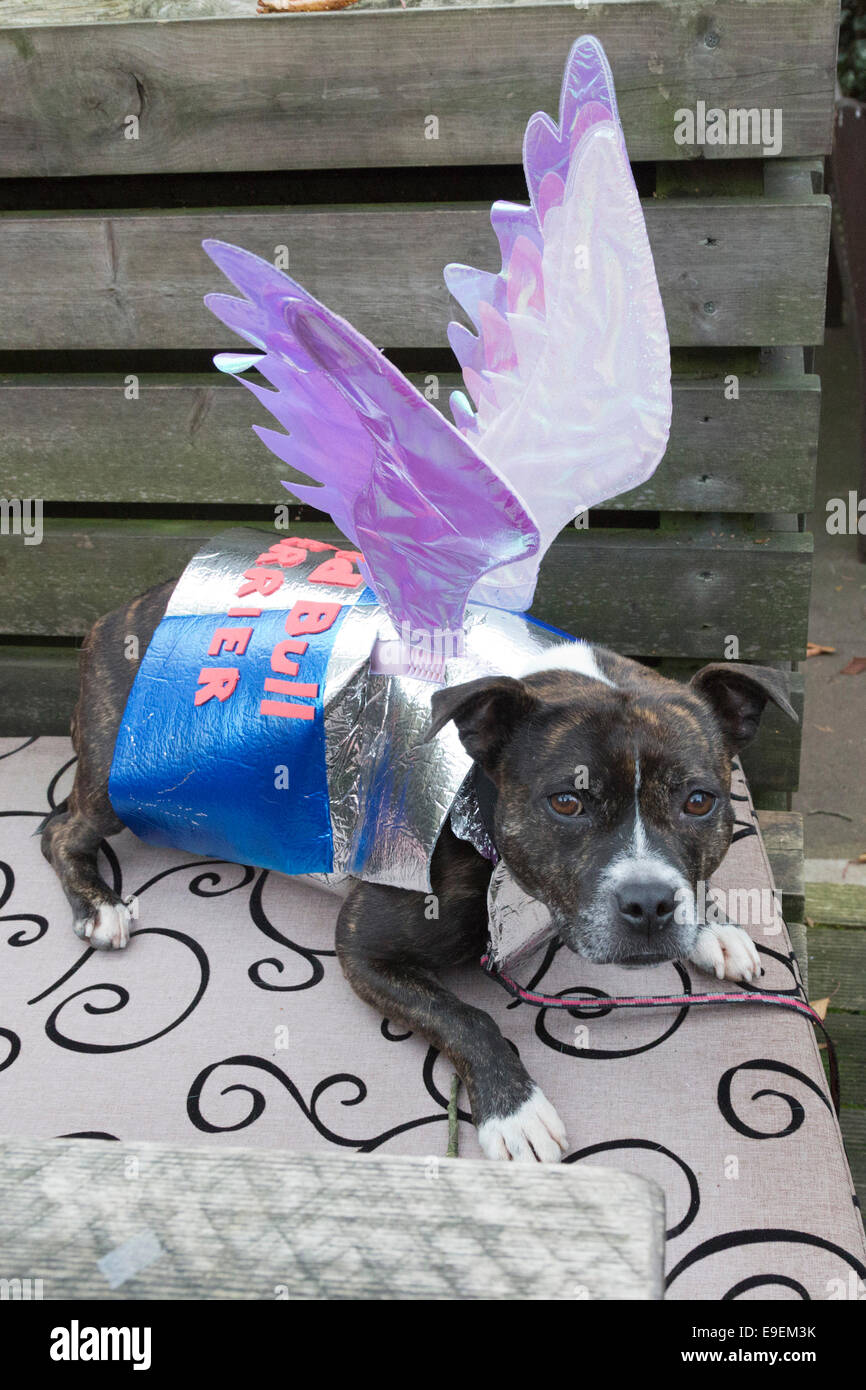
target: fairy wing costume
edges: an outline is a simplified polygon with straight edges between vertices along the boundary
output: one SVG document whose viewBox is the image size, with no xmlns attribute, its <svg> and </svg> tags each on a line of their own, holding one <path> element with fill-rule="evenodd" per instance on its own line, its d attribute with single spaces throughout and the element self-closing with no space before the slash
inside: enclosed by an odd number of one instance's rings
<svg viewBox="0 0 866 1390">
<path fill-rule="evenodd" d="M 476 331 L 452 322 L 448 334 L 467 388 L 451 396 L 451 423 L 361 334 L 271 264 L 223 242 L 204 242 L 207 253 L 244 297 L 209 294 L 206 304 L 251 350 L 217 355 L 216 367 L 237 376 L 283 428 L 253 427 L 274 455 L 314 481 L 283 484 L 302 501 L 330 514 L 349 545 L 241 530 L 219 537 L 189 563 L 140 667 L 118 739 L 108 790 L 119 817 L 146 840 L 292 873 L 345 873 L 408 888 L 429 889 L 429 862 L 442 826 L 460 797 L 471 763 L 450 726 L 430 745 L 421 742 L 433 689 L 498 671 L 516 674 L 539 650 L 563 639 L 528 616 L 542 557 L 560 530 L 577 514 L 647 480 L 665 452 L 671 413 L 669 345 L 653 260 L 619 122 L 611 71 L 599 41 L 585 35 L 572 46 L 563 80 L 558 124 L 539 112 L 528 123 L 523 147 L 529 206 L 497 202 L 490 215 L 503 257 L 498 274 L 451 264 L 444 278 Z"/>
</svg>

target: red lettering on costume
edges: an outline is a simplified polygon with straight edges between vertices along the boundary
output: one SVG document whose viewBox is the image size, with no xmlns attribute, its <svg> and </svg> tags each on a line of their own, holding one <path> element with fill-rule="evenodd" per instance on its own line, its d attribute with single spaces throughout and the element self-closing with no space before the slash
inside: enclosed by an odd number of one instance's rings
<svg viewBox="0 0 866 1390">
<path fill-rule="evenodd" d="M 253 631 L 252 627 L 234 627 L 230 628 L 220 627 L 215 631 L 207 652 L 211 656 L 220 656 L 224 650 L 240 655 L 244 655 Z"/>
<path fill-rule="evenodd" d="M 244 597 L 254 591 L 268 596 L 276 592 L 281 586 L 283 582 L 283 575 L 270 570 L 255 567 L 244 571 L 244 577 L 248 582 L 242 583 L 236 591 L 237 597 Z"/>
<path fill-rule="evenodd" d="M 228 617 L 257 617 L 261 616 L 262 608 L 247 608 L 241 607 L 239 608 L 230 608 L 228 611 Z"/>
<path fill-rule="evenodd" d="M 287 568 L 293 567 L 303 562 L 306 558 L 306 550 L 300 545 L 289 539 L 282 539 L 270 547 L 267 551 L 258 556 L 256 563 L 260 565 L 275 564 Z"/>
<path fill-rule="evenodd" d="M 318 553 L 339 548 L 333 543 L 327 543 L 299 537 L 287 537 L 275 542 L 268 550 L 258 557 L 256 564 L 275 564 L 285 568 L 291 568 L 303 562 L 307 557 L 308 552 Z"/>
<path fill-rule="evenodd" d="M 314 600 L 300 600 L 294 604 L 285 619 L 285 631 L 292 637 L 323 632 L 328 630 L 336 620 L 342 608 L 342 604 L 318 602 Z"/>
<path fill-rule="evenodd" d="M 222 668 L 202 668 L 199 675 L 198 684 L 201 688 L 196 692 L 194 700 L 195 706 L 201 706 L 213 698 L 222 702 L 230 697 L 238 684 L 240 673 L 238 668 L 220 667 Z"/>
<path fill-rule="evenodd" d="M 272 715 L 289 718 L 308 719 L 314 718 L 316 711 L 316 707 L 312 705 L 303 705 L 295 704 L 284 701 L 275 701 L 263 700 L 260 704 L 260 713 L 264 715 Z"/>
<path fill-rule="evenodd" d="M 265 692 L 312 698 L 318 697 L 319 684 L 306 684 L 280 680 L 273 678 L 266 678 L 264 684 Z"/>
<path fill-rule="evenodd" d="M 313 583 L 338 584 L 353 588 L 360 586 L 364 582 L 363 576 L 354 569 L 354 562 L 363 558 L 358 552 L 346 551 L 337 551 L 336 555 L 320 564 L 309 576 L 309 582 Z"/>
<path fill-rule="evenodd" d="M 294 639 L 288 639 L 277 644 L 273 650 L 271 658 L 271 667 L 275 672 L 293 676 L 298 674 L 299 668 L 298 662 L 289 659 L 286 653 L 291 652 L 297 655 L 301 655 L 306 651 L 308 643 L 298 641 Z"/>
</svg>

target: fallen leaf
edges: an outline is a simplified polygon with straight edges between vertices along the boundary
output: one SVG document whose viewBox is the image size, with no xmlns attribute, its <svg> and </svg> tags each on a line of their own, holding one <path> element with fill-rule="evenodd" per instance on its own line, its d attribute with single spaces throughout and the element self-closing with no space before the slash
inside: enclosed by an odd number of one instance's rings
<svg viewBox="0 0 866 1390">
<path fill-rule="evenodd" d="M 816 1001 L 810 1001 L 810 1006 L 818 1015 L 822 1020 L 826 1019 L 827 1012 L 830 1001 L 830 996 Z"/>
<path fill-rule="evenodd" d="M 866 671 L 866 657 L 853 657 L 846 666 L 839 674 L 858 675 Z"/>
<path fill-rule="evenodd" d="M 816 725 L 815 728 L 822 732 L 826 732 L 830 733 L 835 732 L 831 726 L 824 726 Z"/>
<path fill-rule="evenodd" d="M 827 654 L 835 654 L 836 649 L 834 647 L 809 641 L 807 644 L 806 654 L 807 658 Z"/>
</svg>

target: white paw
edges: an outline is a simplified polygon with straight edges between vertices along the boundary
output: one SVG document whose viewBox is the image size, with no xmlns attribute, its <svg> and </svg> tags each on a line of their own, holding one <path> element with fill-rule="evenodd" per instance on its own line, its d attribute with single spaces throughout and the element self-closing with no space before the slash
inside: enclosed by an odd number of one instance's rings
<svg viewBox="0 0 866 1390">
<path fill-rule="evenodd" d="M 477 1131 L 481 1150 L 488 1159 L 525 1162 L 559 1162 L 568 1145 L 565 1128 L 558 1114 L 537 1085 L 527 1100 L 509 1116 L 485 1120 Z"/>
<path fill-rule="evenodd" d="M 76 934 L 87 940 L 92 947 L 98 949 L 122 949 L 128 944 L 130 923 L 139 919 L 138 901 L 133 895 L 120 903 L 101 905 L 95 914 L 83 919 L 77 919 L 73 924 Z"/>
<path fill-rule="evenodd" d="M 756 947 L 747 931 L 735 925 L 708 925 L 701 929 L 696 944 L 689 957 L 690 961 L 703 970 L 715 974 L 718 979 L 749 983 L 757 982 L 762 973 L 760 958 Z"/>
</svg>

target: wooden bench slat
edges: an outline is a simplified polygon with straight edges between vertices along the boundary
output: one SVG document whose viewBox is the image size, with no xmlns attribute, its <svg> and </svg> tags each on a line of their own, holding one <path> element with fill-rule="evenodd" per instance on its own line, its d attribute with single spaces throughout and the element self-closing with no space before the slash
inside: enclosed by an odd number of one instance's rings
<svg viewBox="0 0 866 1390">
<path fill-rule="evenodd" d="M 247 392 L 215 371 L 208 374 L 139 377 L 137 399 L 126 399 L 123 375 L 20 376 L 0 378 L 0 466 L 7 495 L 69 502 L 272 504 L 280 499 L 279 478 L 307 480 L 305 476 L 275 461 L 253 432 L 252 422 L 273 423 Z M 610 502 L 611 510 L 675 510 L 721 512 L 806 512 L 812 504 L 820 398 L 818 377 L 792 373 L 741 378 L 738 400 L 726 400 L 724 375 L 706 381 L 674 377 L 672 436 L 663 462 L 650 482 Z M 419 390 L 439 388 L 435 404 L 448 415 L 448 393 L 463 382 L 454 374 L 409 373 Z"/>
<path fill-rule="evenodd" d="M 838 7 L 834 0 L 766 0 L 760 4 L 720 0 L 708 11 L 700 3 L 670 5 L 659 0 L 621 0 L 575 7 L 574 3 L 465 5 L 255 18 L 0 30 L 0 176 L 507 163 L 516 162 L 526 120 L 536 108 L 556 112 L 562 67 L 572 40 L 586 30 L 603 41 L 616 76 L 617 94 L 630 154 L 634 160 L 731 157 L 728 145 L 689 147 L 675 143 L 675 112 L 703 100 L 708 108 L 769 108 L 782 112 L 785 156 L 830 152 Z M 124 138 L 124 122 L 130 114 L 140 117 L 138 139 Z M 439 118 L 438 139 L 424 136 L 427 116 Z M 760 157 L 761 147 L 742 145 L 734 157 Z"/>
<path fill-rule="evenodd" d="M 843 1104 L 862 1108 L 863 1099 L 866 1094 L 866 1013 L 844 1013 L 835 1011 L 835 1000 L 831 1000 L 831 1006 L 827 1018 L 827 1026 L 837 1050 L 839 1065 L 841 1095 Z"/>
<path fill-rule="evenodd" d="M 638 530 L 622 532 L 592 529 L 562 533 L 546 556 L 533 609 L 538 618 L 622 651 L 661 656 L 719 657 L 730 633 L 739 636 L 741 659 L 791 660 L 804 654 L 812 537 L 795 533 L 715 534 L 705 531 L 667 533 Z M 97 617 L 154 584 L 179 574 L 186 560 L 227 522 L 77 520 L 45 520 L 43 545 L 25 546 L 22 538 L 7 537 L 0 555 L 0 575 L 15 576 L 0 589 L 0 634 L 82 635 Z M 310 534 L 334 535 L 333 526 L 304 524 Z"/>
<path fill-rule="evenodd" d="M 79 659 L 77 650 L 66 648 L 0 645 L 0 737 L 29 737 L 47 735 L 69 735 L 71 718 L 78 694 Z"/>
<path fill-rule="evenodd" d="M 842 884 L 818 882 L 808 882 L 806 886 L 806 915 L 815 925 L 843 928 L 866 928 L 866 886 L 855 884 Z"/>
<path fill-rule="evenodd" d="M 802 815 L 793 812 L 759 811 L 758 816 L 761 833 L 772 871 L 775 885 L 781 895 L 782 914 L 786 922 L 800 923 L 803 917 L 805 902 L 803 873 L 804 853 L 804 832 Z"/>
<path fill-rule="evenodd" d="M 284 1151 L 200 1148 L 141 1143 L 103 1144 L 90 1141 L 5 1138 L 0 1143 L 0 1184 L 5 1208 L 12 1201 L 19 1216 L 0 1233 L 4 1272 L 42 1279 L 45 1299 L 553 1299 L 661 1299 L 664 1261 L 664 1196 L 657 1183 L 607 1167 L 503 1164 L 461 1159 L 344 1155 L 300 1155 Z M 138 1176 L 128 1180 L 131 1161 Z"/>
<path fill-rule="evenodd" d="M 647 656 L 693 656 L 718 660 L 728 634 L 738 635 L 741 660 L 797 660 L 804 652 L 811 566 L 811 536 L 795 533 L 715 534 L 699 526 L 695 532 L 589 531 L 567 533 L 549 549 L 543 566 L 532 612 L 591 641 Z"/>
<path fill-rule="evenodd" d="M 866 1013 L 866 929 L 836 929 L 829 927 L 809 927 L 808 948 L 812 987 L 816 998 L 830 997 L 834 1010 L 853 1010 Z"/>
<path fill-rule="evenodd" d="M 458 315 L 442 279 L 442 266 L 453 260 L 494 269 L 500 261 L 486 206 L 419 204 L 266 209 L 245 211 L 4 214 L 0 218 L 0 283 L 4 284 L 3 349 L 213 349 L 234 346 L 237 340 L 202 305 L 204 293 L 230 288 L 200 247 L 205 236 L 229 241 L 273 261 L 279 247 L 288 248 L 290 274 L 378 345 L 391 348 L 446 347 L 446 323 Z M 817 343 L 822 341 L 830 204 L 825 194 L 792 197 L 647 200 L 645 213 L 672 344 L 706 347 Z"/>
</svg>

